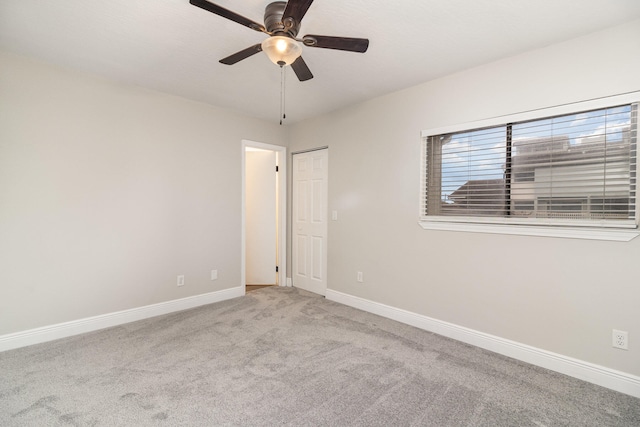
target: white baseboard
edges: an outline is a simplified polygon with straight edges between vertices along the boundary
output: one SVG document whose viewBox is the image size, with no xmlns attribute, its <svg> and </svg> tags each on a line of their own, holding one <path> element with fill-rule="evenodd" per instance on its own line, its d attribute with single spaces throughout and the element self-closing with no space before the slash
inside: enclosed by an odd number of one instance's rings
<svg viewBox="0 0 640 427">
<path fill-rule="evenodd" d="M 205 305 L 245 295 L 245 290 L 242 286 L 165 302 L 76 320 L 0 336 L 0 352 L 8 350 L 45 342 L 93 331 L 161 315 Z"/>
<path fill-rule="evenodd" d="M 640 398 L 640 377 L 555 353 L 544 350 L 439 320 L 336 291 L 327 289 L 326 294 L 326 299 L 346 305 L 425 330 L 519 360 L 551 370 L 623 393 Z"/>
</svg>

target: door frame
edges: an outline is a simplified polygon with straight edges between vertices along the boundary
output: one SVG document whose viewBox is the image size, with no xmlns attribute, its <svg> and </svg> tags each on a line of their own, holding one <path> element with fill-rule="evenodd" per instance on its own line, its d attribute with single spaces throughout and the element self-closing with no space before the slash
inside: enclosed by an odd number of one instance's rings
<svg viewBox="0 0 640 427">
<path fill-rule="evenodd" d="M 246 293 L 246 193 L 246 148 L 250 147 L 255 148 L 272 151 L 276 152 L 276 163 L 278 168 L 276 198 L 277 200 L 277 222 L 276 245 L 277 243 L 276 263 L 278 267 L 277 277 L 279 286 L 286 286 L 286 265 L 287 243 L 286 237 L 287 227 L 287 167 L 287 149 L 283 146 L 262 143 L 249 140 L 241 140 L 241 177 L 242 181 L 241 188 L 241 284 L 244 293 Z"/>
</svg>

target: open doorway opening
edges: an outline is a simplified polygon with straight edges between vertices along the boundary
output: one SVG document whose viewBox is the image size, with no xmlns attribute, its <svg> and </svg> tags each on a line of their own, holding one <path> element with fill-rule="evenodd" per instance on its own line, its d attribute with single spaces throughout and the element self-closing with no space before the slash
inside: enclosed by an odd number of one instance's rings
<svg viewBox="0 0 640 427">
<path fill-rule="evenodd" d="M 286 147 L 242 140 L 242 200 L 243 204 L 242 233 L 242 282 L 246 291 L 266 286 L 285 286 L 286 264 Z"/>
</svg>

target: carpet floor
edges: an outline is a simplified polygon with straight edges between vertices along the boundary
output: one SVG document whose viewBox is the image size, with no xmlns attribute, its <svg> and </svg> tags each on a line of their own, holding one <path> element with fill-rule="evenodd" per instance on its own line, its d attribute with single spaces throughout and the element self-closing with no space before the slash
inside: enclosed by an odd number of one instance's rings
<svg viewBox="0 0 640 427">
<path fill-rule="evenodd" d="M 640 399 L 638 399 L 342 305 L 294 288 L 272 287 L 254 291 L 243 297 L 73 337 L 0 353 L 0 426 L 276 426 L 640 426 Z"/>
</svg>

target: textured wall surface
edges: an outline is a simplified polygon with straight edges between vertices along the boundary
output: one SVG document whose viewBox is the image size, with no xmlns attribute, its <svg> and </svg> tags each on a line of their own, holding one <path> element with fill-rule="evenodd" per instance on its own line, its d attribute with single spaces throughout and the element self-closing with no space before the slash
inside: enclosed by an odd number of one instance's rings
<svg viewBox="0 0 640 427">
<path fill-rule="evenodd" d="M 329 173 L 329 210 L 339 211 L 339 220 L 329 222 L 328 288 L 589 362 L 640 376 L 640 348 L 634 344 L 625 352 L 611 347 L 612 328 L 628 331 L 631 343 L 640 341 L 640 311 L 636 308 L 640 297 L 640 238 L 626 243 L 424 230 L 418 226 L 420 171 L 420 131 L 428 129 L 640 90 L 640 20 L 635 22 L 475 68 L 329 114 L 294 126 L 290 135 L 290 151 L 328 145 L 332 161 Z M 356 271 L 364 271 L 365 283 L 356 283 Z"/>
<path fill-rule="evenodd" d="M 83 73 L 73 72 L 5 53 L 0 58 L 0 231 L 0 335 L 28 329 L 240 286 L 241 250 L 241 139 L 249 139 L 277 145 L 286 140 L 282 126 L 244 117 L 192 101 L 110 81 Z M 176 275 L 185 274 L 185 287 L 176 287 Z M 218 269 L 219 280 L 210 282 L 210 269 Z"/>
</svg>

